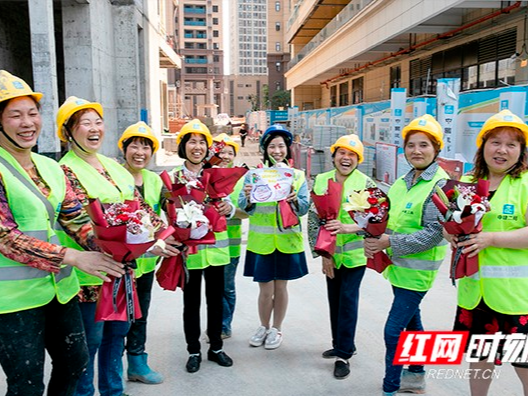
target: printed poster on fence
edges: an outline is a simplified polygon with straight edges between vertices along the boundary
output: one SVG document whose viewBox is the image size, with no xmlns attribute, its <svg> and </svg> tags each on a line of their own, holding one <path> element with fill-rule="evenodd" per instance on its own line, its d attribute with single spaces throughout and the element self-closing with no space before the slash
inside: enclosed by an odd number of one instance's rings
<svg viewBox="0 0 528 396">
<path fill-rule="evenodd" d="M 250 201 L 253 203 L 276 202 L 284 199 L 290 194 L 294 178 L 294 170 L 290 168 L 280 168 L 273 167 L 269 168 L 259 168 L 248 171 L 250 183 L 253 185 L 250 195 Z"/>
<path fill-rule="evenodd" d="M 392 144 L 382 143 L 376 142 L 376 179 L 383 182 L 387 184 L 393 184 L 396 178 L 397 156 L 398 147 Z"/>
</svg>

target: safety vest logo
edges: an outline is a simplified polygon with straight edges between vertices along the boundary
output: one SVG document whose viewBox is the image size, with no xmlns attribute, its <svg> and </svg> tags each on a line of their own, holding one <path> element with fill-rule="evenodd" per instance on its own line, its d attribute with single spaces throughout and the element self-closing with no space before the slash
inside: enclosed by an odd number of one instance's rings
<svg viewBox="0 0 528 396">
<path fill-rule="evenodd" d="M 510 204 L 504 204 L 502 213 L 506 215 L 513 215 L 514 213 L 514 205 Z"/>
</svg>

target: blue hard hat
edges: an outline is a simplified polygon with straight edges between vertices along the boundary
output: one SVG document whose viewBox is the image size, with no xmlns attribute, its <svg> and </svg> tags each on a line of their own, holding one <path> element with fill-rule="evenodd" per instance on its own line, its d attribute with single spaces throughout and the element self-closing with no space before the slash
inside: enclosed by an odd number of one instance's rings
<svg viewBox="0 0 528 396">
<path fill-rule="evenodd" d="M 293 137 L 292 133 L 281 124 L 274 124 L 268 127 L 261 137 L 259 145 L 262 151 L 263 150 L 267 142 L 277 135 L 283 136 L 287 145 L 287 146 L 291 146 L 293 141 Z"/>
</svg>

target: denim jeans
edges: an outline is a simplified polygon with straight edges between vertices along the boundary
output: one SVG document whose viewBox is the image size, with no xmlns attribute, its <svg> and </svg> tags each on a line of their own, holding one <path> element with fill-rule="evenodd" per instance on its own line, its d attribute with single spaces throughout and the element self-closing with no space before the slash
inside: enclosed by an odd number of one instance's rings
<svg viewBox="0 0 528 396">
<path fill-rule="evenodd" d="M 427 292 L 414 291 L 393 286 L 394 299 L 385 325 L 384 336 L 386 349 L 385 362 L 385 377 L 383 381 L 383 391 L 388 392 L 393 392 L 399 390 L 403 365 L 392 365 L 394 358 L 400 334 L 403 330 L 412 331 L 423 331 L 419 306 L 423 298 Z M 425 372 L 423 365 L 410 365 L 409 371 L 417 373 Z"/>
<path fill-rule="evenodd" d="M 184 309 L 183 310 L 183 319 L 184 331 L 187 344 L 187 351 L 191 354 L 195 354 L 200 353 L 200 343 L 199 339 L 201 334 L 200 318 L 201 296 L 201 292 L 202 276 L 205 280 L 205 295 L 207 307 L 207 332 L 210 342 L 210 349 L 214 351 L 222 349 L 223 341 L 221 337 L 222 317 L 222 298 L 224 287 L 224 266 L 209 266 L 203 269 L 197 269 L 189 270 L 189 279 L 183 292 Z"/>
<path fill-rule="evenodd" d="M 130 326 L 128 322 L 116 321 L 109 321 L 95 322 L 96 303 L 79 303 L 81 309 L 90 357 L 90 361 L 87 369 L 83 374 L 79 382 L 75 396 L 92 396 L 95 394 L 94 381 L 94 367 L 95 355 L 98 351 L 98 383 L 99 391 L 101 396 L 121 396 L 124 390 L 122 357 L 124 349 L 124 340 L 128 332 Z"/>
<path fill-rule="evenodd" d="M 229 335 L 231 335 L 231 325 L 235 309 L 236 299 L 235 279 L 237 267 L 239 262 L 240 257 L 232 257 L 229 264 L 224 267 L 224 283 L 223 306 L 223 314 L 222 333 Z"/>
<path fill-rule="evenodd" d="M 43 382 L 44 372 L 45 350 L 49 353 L 52 363 L 51 377 L 48 386 L 48 396 L 70 396 L 74 394 L 78 379 L 88 363 L 88 354 L 77 297 L 65 304 L 61 304 L 55 299 L 43 306 L 12 313 L 0 314 L 0 363 L 7 378 L 7 396 L 40 396 L 44 394 L 45 386 Z"/>
<path fill-rule="evenodd" d="M 352 268 L 342 266 L 338 269 L 334 268 L 334 279 L 326 277 L 327 283 L 327 292 L 329 304 L 332 336 L 332 345 L 338 357 L 345 359 L 349 359 L 355 350 L 355 336 L 358 316 L 359 294 L 360 285 L 365 272 L 365 266 L 361 266 Z"/>
<path fill-rule="evenodd" d="M 152 288 L 155 274 L 155 270 L 148 273 L 145 273 L 140 277 L 136 279 L 136 283 L 137 293 L 142 315 L 142 317 L 135 320 L 135 322 L 131 323 L 126 340 L 126 349 L 128 354 L 133 355 L 140 355 L 145 353 L 145 347 L 147 335 L 147 321 L 151 298 Z"/>
</svg>

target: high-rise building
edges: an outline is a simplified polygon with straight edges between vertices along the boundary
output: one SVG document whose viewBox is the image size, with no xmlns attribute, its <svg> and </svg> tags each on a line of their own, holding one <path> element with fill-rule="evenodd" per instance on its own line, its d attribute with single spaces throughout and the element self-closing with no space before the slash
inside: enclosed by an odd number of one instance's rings
<svg viewBox="0 0 528 396">
<path fill-rule="evenodd" d="M 275 92 L 286 89 L 284 73 L 290 60 L 289 44 L 286 40 L 286 30 L 287 22 L 291 12 L 291 2 L 287 0 L 268 0 L 268 47 L 267 56 L 269 97 L 271 98 Z"/>
<path fill-rule="evenodd" d="M 230 60 L 231 74 L 238 75 L 267 75 L 267 64 L 266 60 L 267 54 L 267 20 L 266 16 L 267 0 L 237 0 L 231 4 L 231 17 L 230 21 L 231 33 L 230 38 L 232 51 Z"/>
<path fill-rule="evenodd" d="M 179 102 L 182 107 L 178 112 L 180 116 L 215 116 L 218 112 L 223 112 L 223 93 L 224 89 L 223 76 L 223 59 L 224 53 L 222 47 L 223 38 L 222 31 L 222 0 L 188 0 L 180 2 L 175 14 L 176 28 L 176 36 L 183 59 L 183 63 L 179 82 L 181 99 Z"/>
<path fill-rule="evenodd" d="M 258 110 L 266 108 L 264 101 L 264 86 L 267 82 L 267 0 L 238 0 L 230 2 L 230 74 L 227 78 L 228 94 L 229 92 L 228 105 L 229 113 L 236 115 L 241 115 L 250 110 Z"/>
</svg>

